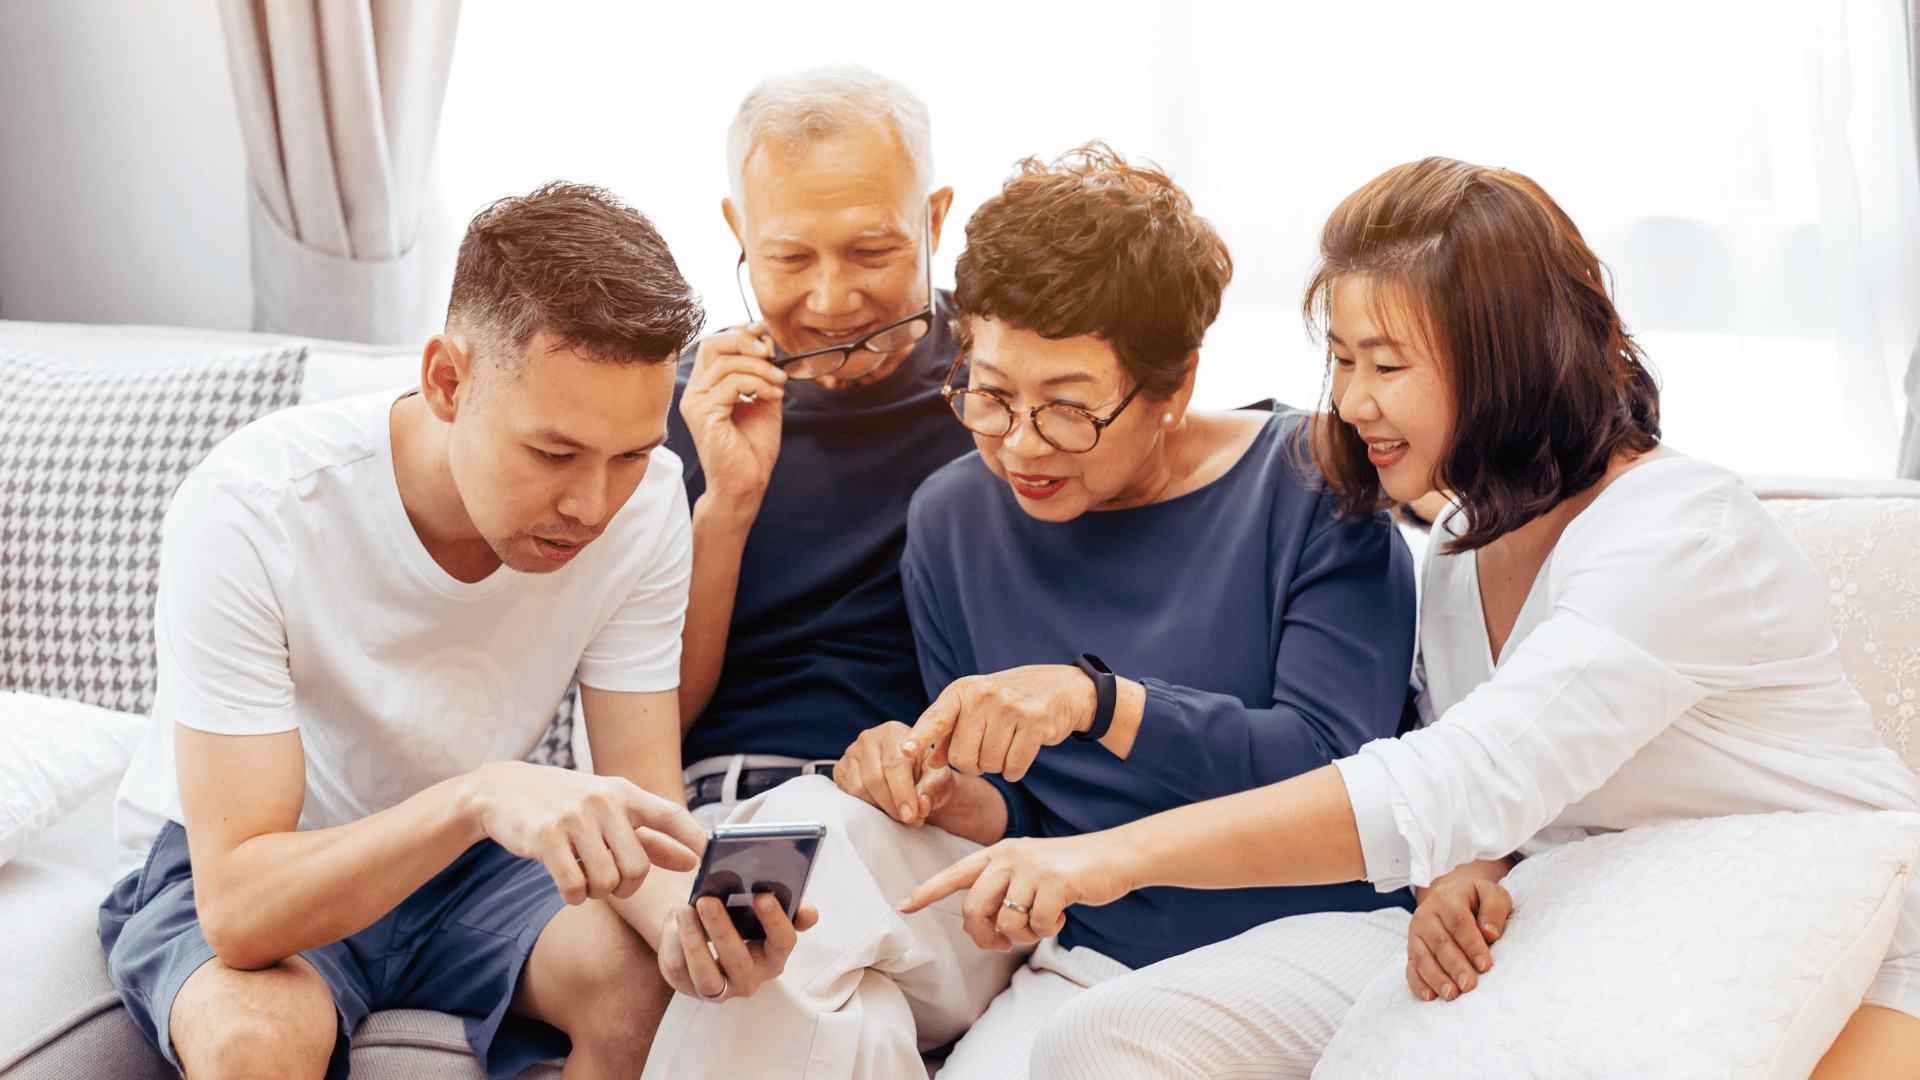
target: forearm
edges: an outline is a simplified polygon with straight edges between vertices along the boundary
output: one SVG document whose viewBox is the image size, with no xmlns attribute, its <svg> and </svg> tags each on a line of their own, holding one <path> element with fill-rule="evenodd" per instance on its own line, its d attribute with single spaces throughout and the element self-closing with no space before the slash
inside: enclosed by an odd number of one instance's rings
<svg viewBox="0 0 1920 1080">
<path fill-rule="evenodd" d="M 685 797 L 678 747 L 671 741 L 677 723 L 670 711 L 674 699 L 668 692 L 648 693 L 611 692 L 583 686 L 584 716 L 596 749 L 594 768 L 596 773 L 621 777 L 658 796 L 684 805 Z M 670 912 L 687 903 L 696 871 L 674 872 L 655 866 L 631 897 L 606 896 L 605 900 L 658 952 L 663 921 Z"/>
<path fill-rule="evenodd" d="M 393 807 L 346 825 L 310 831 L 274 831 L 251 837 L 223 852 L 205 850 L 207 845 L 193 843 L 195 829 L 190 829 L 197 906 L 204 934 L 226 965 L 243 969 L 258 969 L 300 952 L 346 938 L 376 922 L 485 835 L 471 806 L 467 775 L 438 783 Z"/>
<path fill-rule="evenodd" d="M 700 495 L 692 511 L 693 563 L 682 643 L 679 713 L 681 733 L 685 734 L 710 701 L 719 682 L 738 585 L 741 560 L 749 531 L 758 512 L 759 499 L 729 498 L 710 490 Z"/>
<path fill-rule="evenodd" d="M 1178 808 L 1135 821 L 1111 831 L 1111 847 L 1127 861 L 1130 887 L 1173 886 L 1205 889 L 1330 884 L 1362 879 L 1365 866 L 1352 808 L 1338 770 L 1329 765 L 1273 785 Z"/>
<path fill-rule="evenodd" d="M 1128 767 L 1195 803 L 1269 785 L 1318 769 L 1353 753 L 1370 740 L 1391 736 L 1399 713 L 1355 694 L 1349 701 L 1319 700 L 1312 708 L 1280 702 L 1261 708 L 1252 707 L 1235 696 L 1149 680 L 1143 692 L 1145 704 Z"/>
<path fill-rule="evenodd" d="M 992 784 L 981 777 L 956 774 L 954 791 L 945 804 L 927 818 L 927 824 L 982 845 L 994 844 L 1005 836 L 1008 823 L 1008 810 L 1000 791 Z"/>
</svg>

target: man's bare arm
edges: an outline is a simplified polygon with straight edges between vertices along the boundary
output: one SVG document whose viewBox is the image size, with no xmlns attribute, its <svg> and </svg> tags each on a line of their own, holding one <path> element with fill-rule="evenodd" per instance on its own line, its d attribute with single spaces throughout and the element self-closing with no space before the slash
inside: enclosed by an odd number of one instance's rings
<svg viewBox="0 0 1920 1080">
<path fill-rule="evenodd" d="M 698 912 L 687 904 L 694 874 L 656 871 L 631 897 L 608 897 L 608 902 L 654 948 L 664 979 L 678 992 L 733 997 L 748 996 L 779 974 L 800 930 L 812 925 L 818 916 L 812 906 L 803 903 L 793 924 L 770 895 L 756 898 L 755 907 L 767 935 L 763 941 L 743 942 L 717 899 L 705 898 Z M 616 693 L 582 686 L 582 703 L 596 771 L 616 774 L 657 793 L 679 799 L 684 793 L 680 763 L 676 692 Z"/>
<path fill-rule="evenodd" d="M 680 756 L 680 727 L 677 714 L 678 691 L 627 693 L 607 691 L 582 685 L 582 705 L 596 774 L 623 778 L 660 797 L 684 805 L 684 787 Z M 611 900 L 616 909 L 657 951 L 661 926 L 668 913 L 686 904 L 695 870 L 689 866 L 683 873 L 656 872 L 631 897 Z"/>
<path fill-rule="evenodd" d="M 249 736 L 217 735 L 174 725 L 178 778 L 203 933 L 224 962 L 239 969 L 262 968 L 301 951 L 343 939 L 378 920 L 475 842 L 490 836 L 511 852 L 543 861 L 569 902 L 636 891 L 652 862 L 677 870 L 691 869 L 704 836 L 677 802 L 667 803 L 627 783 L 517 762 L 497 762 L 429 787 L 394 807 L 340 827 L 296 832 L 304 796 L 304 755 L 298 732 Z"/>
<path fill-rule="evenodd" d="M 693 558 L 687 610 L 682 636 L 681 681 L 677 694 L 679 738 L 683 738 L 714 695 L 720 676 L 735 602 L 744 547 L 757 509 L 757 502 L 748 508 L 708 491 L 697 500 L 692 515 Z"/>
</svg>

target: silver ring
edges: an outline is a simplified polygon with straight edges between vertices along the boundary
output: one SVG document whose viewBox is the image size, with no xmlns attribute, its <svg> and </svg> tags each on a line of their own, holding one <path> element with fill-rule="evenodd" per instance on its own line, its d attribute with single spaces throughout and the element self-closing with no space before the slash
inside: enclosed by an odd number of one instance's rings
<svg viewBox="0 0 1920 1080">
<path fill-rule="evenodd" d="M 694 982 L 694 993 L 699 999 L 707 1003 L 715 1003 L 725 996 L 730 986 L 730 979 L 723 972 L 723 989 L 713 996 L 706 996 L 698 987 L 697 980 Z"/>
<path fill-rule="evenodd" d="M 1017 903 L 1008 898 L 1003 898 L 1003 907 L 1009 908 L 1018 912 L 1024 915 L 1030 913 L 1030 908 Z"/>
</svg>

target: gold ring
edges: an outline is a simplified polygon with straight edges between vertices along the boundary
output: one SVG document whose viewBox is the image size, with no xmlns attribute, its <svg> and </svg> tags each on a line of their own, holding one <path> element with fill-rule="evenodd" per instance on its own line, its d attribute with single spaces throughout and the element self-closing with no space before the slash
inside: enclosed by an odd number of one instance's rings
<svg viewBox="0 0 1920 1080">
<path fill-rule="evenodd" d="M 1017 903 L 1009 898 L 1003 898 L 1002 902 L 1004 907 L 1014 910 L 1024 915 L 1030 913 L 1030 908 Z"/>
</svg>

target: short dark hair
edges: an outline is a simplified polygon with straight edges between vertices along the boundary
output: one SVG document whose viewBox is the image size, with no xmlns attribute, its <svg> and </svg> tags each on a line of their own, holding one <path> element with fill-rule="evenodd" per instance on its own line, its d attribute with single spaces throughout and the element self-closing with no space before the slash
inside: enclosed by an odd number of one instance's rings
<svg viewBox="0 0 1920 1080">
<path fill-rule="evenodd" d="M 476 334 L 478 350 L 503 353 L 492 361 L 517 374 L 523 350 L 537 332 L 545 330 L 560 345 L 602 362 L 672 362 L 701 329 L 705 315 L 699 299 L 679 272 L 667 245 L 647 218 L 602 187 L 555 181 L 524 195 L 501 198 L 474 217 L 460 246 L 447 318 L 447 330 Z"/>
<path fill-rule="evenodd" d="M 990 317 L 1053 340 L 1092 334 L 1111 344 L 1121 365 L 1150 398 L 1167 398 L 1188 373 L 1188 359 L 1219 312 L 1222 292 L 1233 274 L 1229 252 L 1210 224 L 1194 212 L 1188 195 L 1155 167 L 1133 165 L 1098 139 L 1046 163 L 1029 156 L 999 192 L 980 206 L 967 224 L 967 245 L 956 267 L 956 333 L 964 349 L 970 345 L 969 317 Z"/>
<path fill-rule="evenodd" d="M 1449 553 L 1478 549 L 1598 482 L 1618 450 L 1650 451 L 1660 438 L 1658 386 L 1639 348 L 1626 332 L 1611 298 L 1607 272 L 1565 212 L 1532 180 L 1516 172 L 1433 157 L 1392 168 L 1342 201 L 1323 228 L 1319 264 L 1306 291 L 1302 313 L 1324 333 L 1334 285 L 1351 275 L 1370 278 L 1387 306 L 1404 300 L 1403 317 L 1418 323 L 1448 374 L 1455 401 L 1451 445 L 1442 453 L 1437 480 L 1465 509 L 1467 530 L 1447 547 Z M 1312 453 L 1347 517 L 1370 515 L 1384 504 L 1379 478 L 1355 429 L 1338 418 L 1331 405 L 1316 416 Z"/>
</svg>

